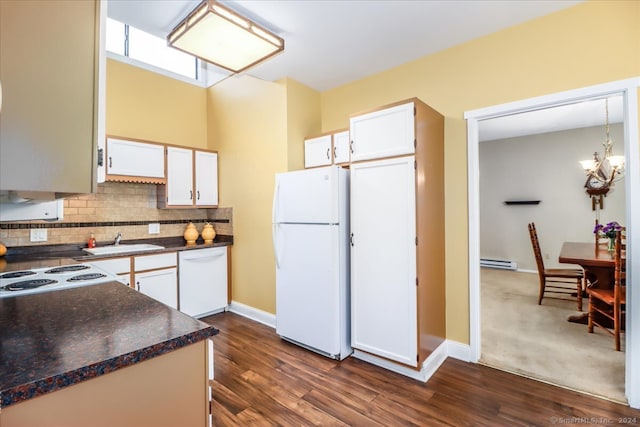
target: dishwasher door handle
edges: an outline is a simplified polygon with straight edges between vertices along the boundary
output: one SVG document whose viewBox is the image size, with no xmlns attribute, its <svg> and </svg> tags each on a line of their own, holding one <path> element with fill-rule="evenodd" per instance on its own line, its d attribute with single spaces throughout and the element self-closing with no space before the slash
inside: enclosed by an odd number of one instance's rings
<svg viewBox="0 0 640 427">
<path fill-rule="evenodd" d="M 220 250 L 212 253 L 202 254 L 195 253 L 191 254 L 182 253 L 179 258 L 183 261 L 192 261 L 201 263 L 203 262 L 207 262 L 214 259 L 222 257 L 226 254 L 226 250 Z M 199 250 L 195 251 L 198 252 Z"/>
</svg>

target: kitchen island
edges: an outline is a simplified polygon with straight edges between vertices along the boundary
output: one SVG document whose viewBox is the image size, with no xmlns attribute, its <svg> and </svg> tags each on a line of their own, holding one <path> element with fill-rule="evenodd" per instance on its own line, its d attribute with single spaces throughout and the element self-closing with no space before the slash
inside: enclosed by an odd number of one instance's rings
<svg viewBox="0 0 640 427">
<path fill-rule="evenodd" d="M 207 426 L 209 409 L 209 391 L 208 387 L 211 353 L 207 340 L 218 332 L 215 328 L 168 307 L 118 282 L 111 282 L 69 289 L 0 299 L 0 423 L 1 427 L 24 426 L 178 426 Z"/>
</svg>

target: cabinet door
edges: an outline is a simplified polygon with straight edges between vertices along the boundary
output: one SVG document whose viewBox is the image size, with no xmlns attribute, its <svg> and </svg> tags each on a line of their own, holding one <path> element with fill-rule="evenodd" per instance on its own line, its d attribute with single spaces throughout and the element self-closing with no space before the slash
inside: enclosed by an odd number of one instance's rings
<svg viewBox="0 0 640 427">
<path fill-rule="evenodd" d="M 164 160 L 164 146 L 159 144 L 146 143 L 121 139 L 107 138 L 107 148 L 106 171 L 107 175 L 114 175 L 136 177 L 158 178 L 165 179 Z"/>
<path fill-rule="evenodd" d="M 320 166 L 331 165 L 332 161 L 331 148 L 331 143 L 332 139 L 331 135 L 327 135 L 305 140 L 305 168 L 315 167 Z"/>
<path fill-rule="evenodd" d="M 411 366 L 417 366 L 416 250 L 415 185 L 414 156 L 351 164 L 351 228 L 352 236 L 351 261 L 352 347 Z"/>
<path fill-rule="evenodd" d="M 134 274 L 135 287 L 140 292 L 153 298 L 177 310 L 177 268 L 164 269 Z"/>
<path fill-rule="evenodd" d="M 195 151 L 195 202 L 196 206 L 218 206 L 218 154 L 213 152 Z"/>
<path fill-rule="evenodd" d="M 167 204 L 174 206 L 193 206 L 194 202 L 193 181 L 193 150 L 174 147 L 167 147 Z"/>
<path fill-rule="evenodd" d="M 338 164 L 349 163 L 351 158 L 350 153 L 350 146 L 349 131 L 343 131 L 333 135 L 333 160 L 334 164 Z"/>
<path fill-rule="evenodd" d="M 0 80 L 2 84 L 2 110 L 0 117 L 0 189 L 65 193 L 90 193 L 95 190 L 93 184 L 95 139 L 97 111 L 95 94 L 96 80 L 96 43 L 99 33 L 96 23 L 97 1 L 68 2 L 34 1 L 0 1 Z"/>
<path fill-rule="evenodd" d="M 195 317 L 200 317 L 224 309 L 228 303 L 227 258 L 227 247 L 212 248 L 183 251 L 179 252 L 179 277 L 180 311 Z"/>
<path fill-rule="evenodd" d="M 414 117 L 414 104 L 412 102 L 350 118 L 350 127 L 352 146 L 351 160 L 355 161 L 381 158 L 415 153 L 414 142 L 415 138 Z"/>
</svg>

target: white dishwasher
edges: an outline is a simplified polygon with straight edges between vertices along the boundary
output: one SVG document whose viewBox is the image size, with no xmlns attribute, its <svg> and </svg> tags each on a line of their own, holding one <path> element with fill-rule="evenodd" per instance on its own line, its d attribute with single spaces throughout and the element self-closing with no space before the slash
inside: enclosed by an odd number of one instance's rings
<svg viewBox="0 0 640 427">
<path fill-rule="evenodd" d="M 222 311 L 227 307 L 228 299 L 227 260 L 227 246 L 179 251 L 179 310 L 193 317 L 202 317 Z"/>
</svg>

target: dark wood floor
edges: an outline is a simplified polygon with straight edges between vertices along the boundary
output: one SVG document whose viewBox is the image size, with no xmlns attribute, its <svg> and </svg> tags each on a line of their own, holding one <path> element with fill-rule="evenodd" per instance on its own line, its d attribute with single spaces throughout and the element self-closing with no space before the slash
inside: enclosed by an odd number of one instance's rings
<svg viewBox="0 0 640 427">
<path fill-rule="evenodd" d="M 351 357 L 341 362 L 333 361 L 281 340 L 272 328 L 231 313 L 222 313 L 203 319 L 221 330 L 215 338 L 214 426 L 302 426 L 313 425 L 336 426 L 441 426 L 522 426 L 577 425 L 640 425 L 640 411 L 628 407 L 524 378 L 480 365 L 447 359 L 426 384 L 390 372 Z"/>
</svg>

